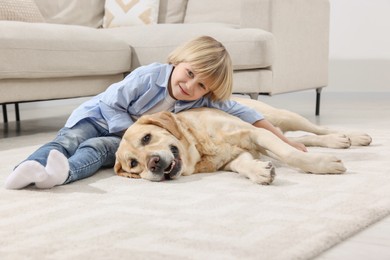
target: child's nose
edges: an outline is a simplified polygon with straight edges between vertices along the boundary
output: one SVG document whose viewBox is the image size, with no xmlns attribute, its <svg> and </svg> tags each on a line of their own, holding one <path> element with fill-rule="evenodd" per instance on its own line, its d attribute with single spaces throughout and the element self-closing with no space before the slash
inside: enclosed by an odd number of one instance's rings
<svg viewBox="0 0 390 260">
<path fill-rule="evenodd" d="M 197 84 L 195 80 L 190 80 L 188 81 L 187 81 L 186 85 L 189 90 L 192 89 L 193 89 L 193 87 Z"/>
</svg>

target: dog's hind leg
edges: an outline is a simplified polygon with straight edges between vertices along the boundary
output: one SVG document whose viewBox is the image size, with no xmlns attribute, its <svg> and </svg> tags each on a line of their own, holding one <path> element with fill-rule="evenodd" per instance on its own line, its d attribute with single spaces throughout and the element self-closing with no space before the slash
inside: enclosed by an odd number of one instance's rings
<svg viewBox="0 0 390 260">
<path fill-rule="evenodd" d="M 252 108 L 257 111 L 261 114 L 276 127 L 278 127 L 282 132 L 293 131 L 303 131 L 320 135 L 330 134 L 336 132 L 321 126 L 316 125 L 297 113 L 293 112 L 283 109 L 276 108 L 262 102 L 257 101 L 249 99 L 245 99 L 234 97 L 232 99 L 240 103 Z"/>
<path fill-rule="evenodd" d="M 351 141 L 348 137 L 347 135 L 339 133 L 333 133 L 335 134 L 317 135 L 306 135 L 298 137 L 289 137 L 287 138 L 293 141 L 302 143 L 306 146 L 326 147 L 331 148 L 349 148 L 351 145 Z"/>
<path fill-rule="evenodd" d="M 302 131 L 319 135 L 325 135 L 334 133 L 338 132 L 331 129 L 321 126 L 315 124 L 310 121 L 304 117 L 294 112 L 282 109 L 277 109 L 275 107 L 272 113 L 266 114 L 266 118 L 274 125 L 280 128 L 282 132 L 295 131 Z"/>
<path fill-rule="evenodd" d="M 275 169 L 271 162 L 265 162 L 258 160 L 254 159 L 252 155 L 248 152 L 244 152 L 225 166 L 223 169 L 241 174 L 248 178 L 252 181 L 258 184 L 266 185 L 270 184 L 274 180 L 275 174 Z"/>
<path fill-rule="evenodd" d="M 311 134 L 297 137 L 287 137 L 293 141 L 302 143 L 306 146 L 313 146 L 335 148 L 349 148 L 351 145 L 351 141 L 347 135 L 338 133 L 337 132 L 322 126 L 318 126 L 302 116 L 296 113 L 281 109 L 275 109 L 271 113 L 267 115 L 267 119 L 274 125 L 278 127 L 282 132 L 295 131 L 302 131 Z"/>
<path fill-rule="evenodd" d="M 312 146 L 334 148 L 348 148 L 351 146 L 366 146 L 371 144 L 372 138 L 368 134 L 364 133 L 355 132 L 351 132 L 345 131 L 347 132 L 326 129 L 331 133 L 325 134 L 315 134 L 317 133 L 296 137 L 287 137 L 291 140 L 305 144 L 307 146 Z"/>
<path fill-rule="evenodd" d="M 353 146 L 366 146 L 371 144 L 372 140 L 371 136 L 367 135 L 369 134 L 358 132 L 354 132 L 346 131 L 342 133 L 345 134 L 350 139 L 352 147 Z"/>
<path fill-rule="evenodd" d="M 233 97 L 236 101 L 252 108 L 264 115 L 266 119 L 283 132 L 292 131 L 302 131 L 318 135 L 329 135 L 329 136 L 319 140 L 312 137 L 304 138 L 296 141 L 301 142 L 308 146 L 320 146 L 336 148 L 346 148 L 349 141 L 351 145 L 364 146 L 370 144 L 372 140 L 370 136 L 364 133 L 334 130 L 326 127 L 314 124 L 304 117 L 296 113 L 283 109 L 276 108 L 256 100 Z M 330 141 L 329 145 L 325 142 Z"/>
<path fill-rule="evenodd" d="M 267 119 L 276 126 L 283 132 L 292 131 L 301 131 L 313 134 L 300 137 L 288 138 L 295 141 L 300 142 L 308 146 L 316 146 L 334 148 L 348 148 L 352 145 L 355 146 L 365 146 L 370 144 L 372 140 L 370 136 L 364 133 L 343 131 L 336 130 L 314 124 L 302 116 L 296 113 L 281 109 L 275 109 L 270 116 L 268 115 Z"/>
</svg>

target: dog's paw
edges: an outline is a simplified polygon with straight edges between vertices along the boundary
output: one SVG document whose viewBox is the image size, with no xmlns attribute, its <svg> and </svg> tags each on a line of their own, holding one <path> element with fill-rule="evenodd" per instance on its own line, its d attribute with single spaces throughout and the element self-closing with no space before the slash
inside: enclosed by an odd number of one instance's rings
<svg viewBox="0 0 390 260">
<path fill-rule="evenodd" d="M 367 146 L 371 144 L 372 140 L 371 136 L 365 133 L 351 133 L 349 134 L 348 134 L 350 141 L 351 139 L 351 144 L 354 146 Z"/>
<path fill-rule="evenodd" d="M 271 162 L 264 162 L 259 160 L 255 160 L 254 162 L 253 160 L 254 166 L 253 171 L 251 171 L 246 174 L 249 179 L 255 183 L 263 185 L 268 185 L 272 183 L 275 177 L 275 168 Z"/>
<path fill-rule="evenodd" d="M 343 149 L 351 147 L 351 140 L 347 135 L 343 134 L 330 134 L 329 137 L 328 147 L 330 148 Z"/>
<path fill-rule="evenodd" d="M 330 148 L 341 149 L 345 149 L 350 147 L 351 146 L 351 142 L 350 138 L 346 135 L 344 134 L 337 133 L 333 134 L 330 134 L 322 136 L 323 140 L 324 138 L 324 143 L 326 147 Z"/>
<path fill-rule="evenodd" d="M 311 154 L 310 156 L 311 158 L 312 156 L 310 165 L 306 165 L 306 169 L 302 168 L 307 172 L 317 174 L 341 174 L 345 172 L 346 170 L 341 159 L 338 158 L 332 155 L 316 154 Z"/>
</svg>

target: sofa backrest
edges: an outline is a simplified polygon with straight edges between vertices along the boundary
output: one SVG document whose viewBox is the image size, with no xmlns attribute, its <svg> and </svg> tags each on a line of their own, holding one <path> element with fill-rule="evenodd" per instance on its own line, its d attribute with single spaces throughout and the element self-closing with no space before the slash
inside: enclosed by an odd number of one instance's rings
<svg viewBox="0 0 390 260">
<path fill-rule="evenodd" d="M 42 15 L 47 23 L 67 24 L 88 26 L 97 28 L 101 26 L 103 18 L 104 12 L 104 1 L 100 0 L 34 0 Z"/>
<path fill-rule="evenodd" d="M 240 23 L 241 0 L 160 0 L 159 7 L 158 23 L 191 23 L 210 22 L 225 23 L 239 25 Z M 87 26 L 97 28 L 102 26 L 104 14 L 104 5 L 105 1 L 101 0 L 34 0 L 43 17 L 47 23 L 69 24 Z"/>
<path fill-rule="evenodd" d="M 185 18 L 183 23 L 200 23 L 204 22 L 223 23 L 239 25 L 240 24 L 241 0 L 189 0 L 187 6 Z"/>
<path fill-rule="evenodd" d="M 102 26 L 104 14 L 104 5 L 105 1 L 101 0 L 34 0 L 43 17 L 47 23 L 68 24 L 87 26 L 97 28 Z M 159 7 L 158 23 L 183 23 L 188 0 L 160 0 Z"/>
<path fill-rule="evenodd" d="M 160 0 L 159 6 L 158 23 L 183 23 L 186 11 L 188 0 Z"/>
</svg>

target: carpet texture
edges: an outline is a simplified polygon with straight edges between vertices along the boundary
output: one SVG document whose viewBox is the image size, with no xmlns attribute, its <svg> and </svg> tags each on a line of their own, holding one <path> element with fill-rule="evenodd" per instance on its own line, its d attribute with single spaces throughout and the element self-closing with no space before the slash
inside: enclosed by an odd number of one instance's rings
<svg viewBox="0 0 390 260">
<path fill-rule="evenodd" d="M 3 189 L 5 179 L 15 165 L 36 149 L 37 145 L 0 151 L 0 259 L 205 259 L 310 259 L 369 225 L 381 219 L 390 213 L 390 143 L 387 130 L 367 129 L 374 139 L 370 147 L 355 147 L 345 150 L 310 148 L 309 152 L 332 153 L 341 158 L 348 170 L 344 175 L 315 175 L 305 174 L 277 162 L 276 179 L 271 186 L 255 185 L 243 177 L 233 173 L 199 174 L 170 181 L 155 183 L 143 180 L 129 179 L 115 176 L 111 169 L 101 170 L 93 177 L 68 185 L 46 190 L 38 190 L 32 187 L 24 190 L 12 191 Z"/>
</svg>

